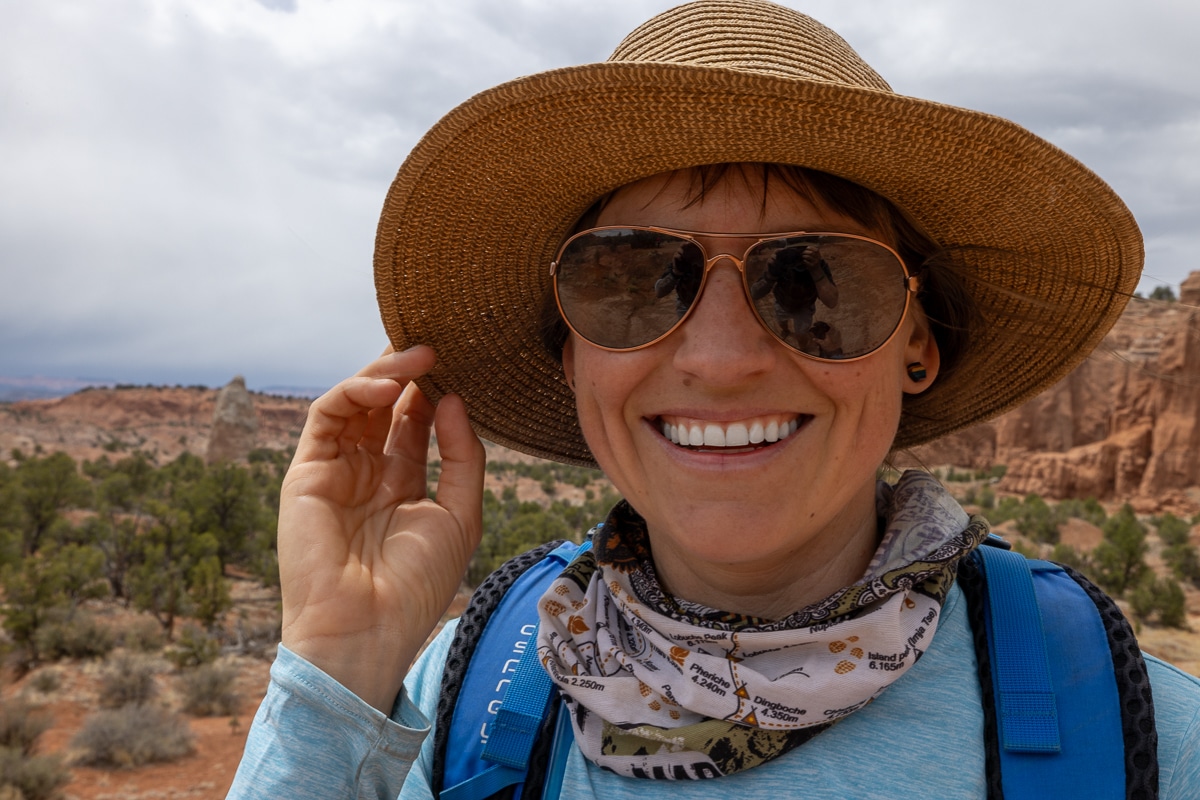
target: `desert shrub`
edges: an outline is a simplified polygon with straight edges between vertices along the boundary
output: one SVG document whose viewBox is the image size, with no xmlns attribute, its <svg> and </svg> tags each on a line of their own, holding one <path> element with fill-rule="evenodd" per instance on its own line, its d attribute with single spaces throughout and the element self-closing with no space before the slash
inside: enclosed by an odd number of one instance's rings
<svg viewBox="0 0 1200 800">
<path fill-rule="evenodd" d="M 19 698 L 0 703 L 0 748 L 12 750 L 23 755 L 31 755 L 40 735 L 51 726 L 51 720 L 49 716 Z"/>
<path fill-rule="evenodd" d="M 220 617 L 232 604 L 228 582 L 223 575 L 221 563 L 216 556 L 209 556 L 198 560 L 189 573 L 189 596 L 192 602 L 193 616 L 211 630 Z"/>
<path fill-rule="evenodd" d="M 148 703 L 156 694 L 157 689 L 154 679 L 154 669 L 148 661 L 142 658 L 126 656 L 114 660 L 103 674 L 100 680 L 98 689 L 100 705 L 105 708 L 115 708 Z"/>
<path fill-rule="evenodd" d="M 70 779 L 70 773 L 58 755 L 24 755 L 20 751 L 8 748 L 0 748 L 0 798 L 16 800 L 57 800 L 62 797 L 61 789 Z"/>
<path fill-rule="evenodd" d="M 115 639 L 110 629 L 100 624 L 90 615 L 79 613 L 41 626 L 36 634 L 37 648 L 38 652 L 43 659 L 54 660 L 65 657 L 74 658 L 102 658 L 108 655 L 115 645 Z"/>
<path fill-rule="evenodd" d="M 189 754 L 193 748 L 193 737 L 185 719 L 163 708 L 152 705 L 127 705 L 120 708 L 97 712 L 86 719 L 84 725 L 72 740 L 71 745 L 79 751 L 77 763 L 90 766 L 128 768 L 151 763 L 171 761 Z"/>
<path fill-rule="evenodd" d="M 0 795 L 29 800 L 53 800 L 62 796 L 59 789 L 70 780 L 70 774 L 57 755 L 34 755 L 37 740 L 50 725 L 50 718 L 20 699 L 0 703 Z"/>
<path fill-rule="evenodd" d="M 1060 542 L 1055 545 L 1051 557 L 1052 561 L 1071 567 L 1086 575 L 1091 571 L 1091 564 L 1088 556 L 1071 546 Z"/>
<path fill-rule="evenodd" d="M 1039 496 L 1035 494 L 1028 494 L 1025 499 L 1019 511 L 1015 517 L 1017 531 L 1023 535 L 1035 541 L 1049 543 L 1057 543 L 1059 539 L 1059 515 Z"/>
<path fill-rule="evenodd" d="M 978 503 L 982 509 L 992 509 L 995 505 L 995 492 L 991 487 L 985 485 L 980 489 L 978 497 Z"/>
<path fill-rule="evenodd" d="M 1074 498 L 1063 500 L 1055 508 L 1060 520 L 1064 521 L 1070 518 L 1077 518 L 1099 527 L 1103 525 L 1107 519 L 1107 514 L 1101 504 L 1093 497 L 1089 497 L 1084 500 Z"/>
<path fill-rule="evenodd" d="M 988 520 L 994 525 L 1016 518 L 1021 512 L 1023 508 L 1023 502 L 1014 497 L 1004 497 L 997 501 L 987 515 Z"/>
<path fill-rule="evenodd" d="M 37 671 L 30 679 L 29 684 L 35 690 L 44 694 L 48 694 L 57 690 L 61 685 L 61 674 L 57 669 L 48 668 Z"/>
<path fill-rule="evenodd" d="M 1165 545 L 1171 546 L 1184 545 L 1188 543 L 1191 525 L 1185 521 L 1168 512 L 1151 521 L 1156 525 L 1158 534 Z"/>
<path fill-rule="evenodd" d="M 281 635 L 280 622 L 277 618 L 250 622 L 240 617 L 237 621 L 235 628 L 235 637 L 233 643 L 237 652 L 257 657 L 274 657 L 275 649 L 274 645 L 279 643 Z"/>
<path fill-rule="evenodd" d="M 121 643 L 129 650 L 146 653 L 152 653 L 161 650 L 166 642 L 166 638 L 160 625 L 153 619 L 146 617 L 140 617 L 121 631 Z"/>
<path fill-rule="evenodd" d="M 1017 553 L 1029 559 L 1038 559 L 1042 558 L 1041 549 L 1037 543 L 1016 539 L 1011 544 L 1012 551 Z"/>
<path fill-rule="evenodd" d="M 1104 539 L 1092 554 L 1099 583 L 1112 594 L 1120 596 L 1128 589 L 1138 586 L 1148 571 L 1144 558 L 1148 549 L 1145 526 L 1139 521 L 1129 505 L 1125 504 L 1119 511 L 1107 520 L 1103 526 Z"/>
<path fill-rule="evenodd" d="M 1157 578 L 1147 574 L 1130 593 L 1130 603 L 1135 615 L 1144 621 L 1149 622 L 1156 616 L 1162 626 L 1187 629 L 1185 596 L 1179 584 L 1170 578 Z"/>
<path fill-rule="evenodd" d="M 189 623 L 184 625 L 175 644 L 163 654 L 178 669 L 182 670 L 187 668 L 196 667 L 213 662 L 220 653 L 220 644 L 216 638 L 208 634 L 197 625 Z"/>
<path fill-rule="evenodd" d="M 208 664 L 184 672 L 179 679 L 183 710 L 195 716 L 231 716 L 237 713 L 239 698 L 234 688 L 237 672 L 233 667 L 213 664 Z"/>
<path fill-rule="evenodd" d="M 1200 555 L 1195 547 L 1187 543 L 1173 544 L 1162 551 L 1163 560 L 1171 569 L 1176 578 L 1182 581 L 1189 581 L 1200 586 Z"/>
</svg>

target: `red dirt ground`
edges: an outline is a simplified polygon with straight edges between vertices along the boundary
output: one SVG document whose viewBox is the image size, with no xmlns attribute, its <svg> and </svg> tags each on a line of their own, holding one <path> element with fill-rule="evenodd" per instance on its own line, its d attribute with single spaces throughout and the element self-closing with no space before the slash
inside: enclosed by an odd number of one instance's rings
<svg viewBox="0 0 1200 800">
<path fill-rule="evenodd" d="M 235 725 L 231 725 L 231 717 L 187 718 L 194 736 L 195 751 L 190 755 L 172 763 L 149 765 L 134 769 L 103 769 L 79 766 L 71 766 L 72 780 L 64 789 L 66 800 L 128 800 L 174 798 L 204 800 L 225 798 L 243 751 L 249 725 L 265 691 L 268 679 L 269 663 L 258 659 L 238 658 L 238 689 L 242 699 Z M 83 698 L 93 690 L 97 669 L 85 667 L 78 672 L 63 670 L 63 687 L 52 694 L 58 698 L 42 706 L 53 717 L 53 726 L 39 739 L 39 752 L 71 755 L 69 741 L 95 706 Z M 172 674 L 162 676 L 160 696 L 170 698 Z M 35 692 L 26 694 L 33 703 L 39 700 Z"/>
</svg>

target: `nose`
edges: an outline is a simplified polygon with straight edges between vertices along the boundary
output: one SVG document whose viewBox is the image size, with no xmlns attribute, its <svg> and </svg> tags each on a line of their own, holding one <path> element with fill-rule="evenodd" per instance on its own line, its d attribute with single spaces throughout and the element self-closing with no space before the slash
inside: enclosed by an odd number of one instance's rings
<svg viewBox="0 0 1200 800">
<path fill-rule="evenodd" d="M 735 386 L 753 376 L 768 371 L 774 366 L 778 351 L 773 339 L 762 326 L 750 305 L 740 272 L 730 259 L 724 258 L 713 264 L 691 314 L 675 335 L 680 341 L 674 355 L 675 368 L 712 386 Z"/>
</svg>

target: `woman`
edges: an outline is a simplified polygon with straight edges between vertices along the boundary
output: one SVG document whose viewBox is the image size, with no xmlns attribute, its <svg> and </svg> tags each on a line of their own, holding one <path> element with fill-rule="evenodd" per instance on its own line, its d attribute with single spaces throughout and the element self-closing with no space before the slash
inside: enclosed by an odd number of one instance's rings
<svg viewBox="0 0 1200 800">
<path fill-rule="evenodd" d="M 490 440 L 567 463 L 598 464 L 624 497 L 595 536 L 594 554 L 581 555 L 538 601 L 538 656 L 568 707 L 574 735 L 561 796 L 633 797 L 664 790 L 682 796 L 988 796 L 984 710 L 967 612 L 954 575 L 988 532 L 927 475 L 907 473 L 895 488 L 875 482 L 888 454 L 999 413 L 1050 385 L 1087 355 L 1120 313 L 1141 269 L 1140 234 L 1113 191 L 1075 161 L 1015 125 L 984 115 L 896 95 L 837 35 L 802 15 L 760 0 L 716 0 L 677 7 L 633 31 L 608 62 L 533 76 L 476 96 L 437 124 L 400 169 L 379 222 L 375 278 L 391 351 L 314 403 L 282 495 L 279 546 L 284 598 L 283 646 L 232 795 L 431 797 L 431 736 L 450 633 L 445 633 L 408 669 L 453 596 L 480 536 L 483 450 L 471 427 Z M 1148 657 L 1155 704 L 1162 797 L 1187 797 L 1200 782 L 1200 683 Z M 812 285 L 827 277 L 837 294 L 812 288 L 800 314 L 781 314 L 771 264 L 810 251 Z M 425 497 L 425 454 L 432 427 L 443 459 L 436 502 Z M 686 295 L 659 284 L 672 271 L 693 283 Z M 820 348 L 835 330 L 837 355 Z"/>
</svg>

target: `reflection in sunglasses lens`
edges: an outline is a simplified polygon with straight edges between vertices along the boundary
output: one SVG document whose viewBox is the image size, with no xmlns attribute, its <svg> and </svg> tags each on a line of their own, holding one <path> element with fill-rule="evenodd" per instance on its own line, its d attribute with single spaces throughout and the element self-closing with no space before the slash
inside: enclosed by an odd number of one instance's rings
<svg viewBox="0 0 1200 800">
<path fill-rule="evenodd" d="M 847 236 L 808 235 L 767 240 L 754 245 L 745 255 L 745 282 L 753 307 L 765 326 L 785 344 L 807 355 L 830 360 L 860 357 L 878 348 L 891 336 L 903 316 L 907 293 L 902 265 L 891 251 L 879 244 Z M 682 236 L 655 230 L 621 228 L 590 231 L 573 239 L 563 251 L 555 273 L 556 291 L 562 312 L 578 335 L 600 346 L 627 350 L 652 342 L 670 331 L 694 304 L 704 278 L 705 254 L 695 242 Z"/>
<path fill-rule="evenodd" d="M 746 279 L 755 308 L 765 325 L 782 341 L 803 353 L 825 359 L 845 359 L 866 355 L 881 346 L 893 333 L 902 316 L 906 299 L 903 269 L 892 251 L 871 242 L 849 237 L 827 236 L 806 236 L 766 241 L 753 248 L 745 260 Z"/>
</svg>

